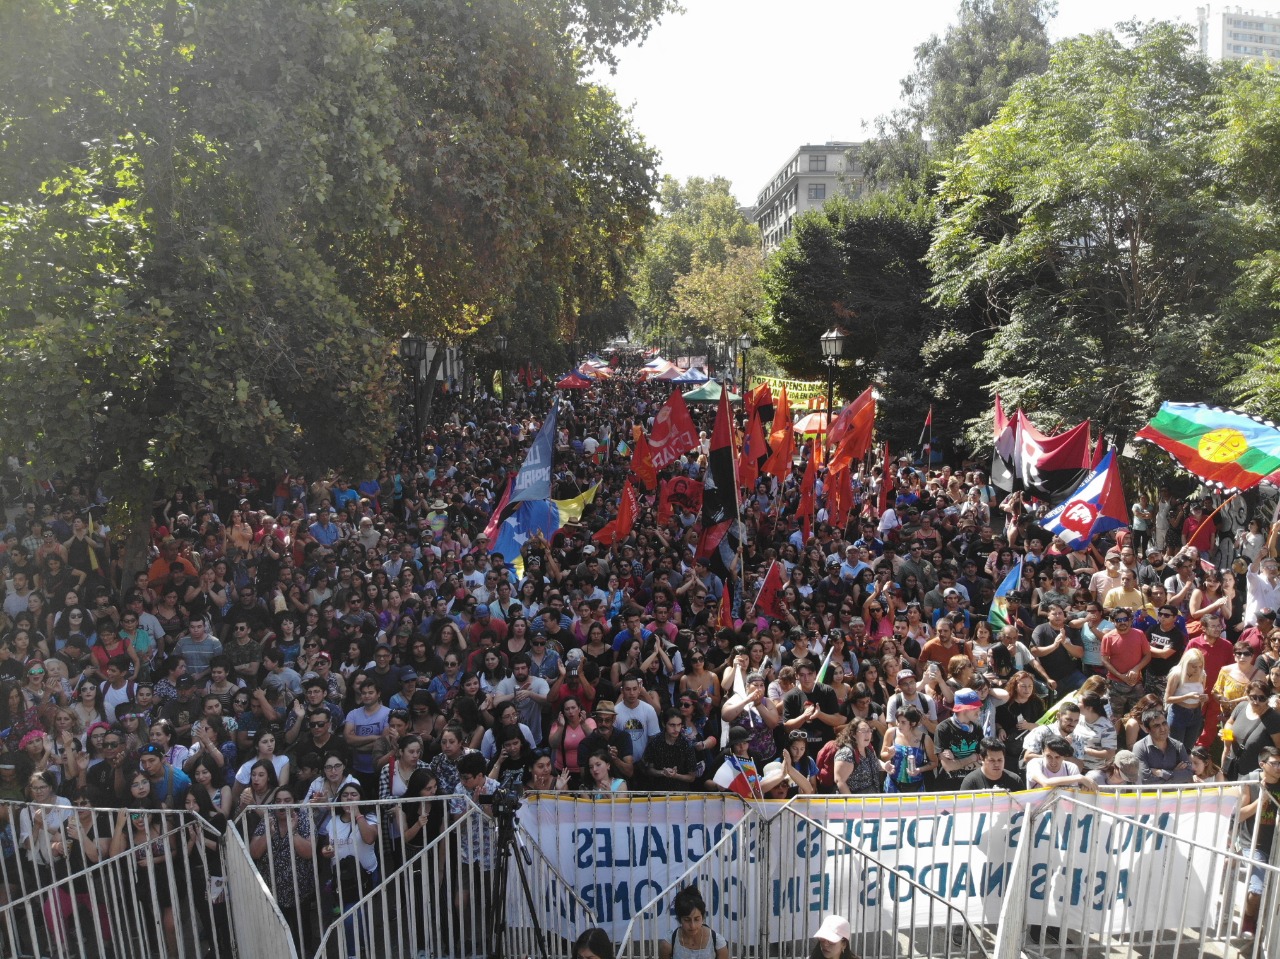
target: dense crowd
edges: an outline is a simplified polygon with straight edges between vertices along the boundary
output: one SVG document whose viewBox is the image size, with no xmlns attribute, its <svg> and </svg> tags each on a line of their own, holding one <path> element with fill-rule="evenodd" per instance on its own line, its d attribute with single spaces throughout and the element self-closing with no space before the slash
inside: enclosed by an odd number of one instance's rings
<svg viewBox="0 0 1280 959">
<path fill-rule="evenodd" d="M 648 428 L 672 387 L 641 382 L 624 365 L 613 378 L 561 398 L 553 478 L 557 499 L 600 488 L 580 523 L 528 535 L 518 558 L 492 552 L 491 513 L 554 398 L 549 386 L 507 383 L 508 398 L 443 395 L 423 436 L 402 427 L 379 470 L 364 476 L 263 476 L 219 466 L 200 488 L 173 491 L 155 501 L 149 566 L 127 580 L 90 482 L 56 480 L 24 500 L 4 530 L 0 665 L 0 792 L 6 875 L 49 882 L 85 860 L 148 839 L 146 819 L 89 820 L 66 842 L 77 807 L 193 809 L 220 827 L 255 808 L 251 845 L 284 905 L 300 886 L 267 862 L 322 860 L 327 875 L 366 881 L 444 827 L 436 806 L 375 817 L 360 802 L 456 795 L 452 815 L 472 815 L 466 802 L 507 786 L 543 792 L 570 790 L 600 798 L 629 790 L 741 789 L 755 797 L 1246 780 L 1269 833 L 1275 805 L 1257 802 L 1260 787 L 1280 796 L 1280 630 L 1276 630 L 1278 524 L 1200 494 L 1181 501 L 1167 491 L 1135 501 L 1130 528 L 1073 550 L 1035 525 L 1040 504 L 995 490 L 981 471 L 901 461 L 854 469 L 852 519 L 843 530 L 829 524 L 821 469 L 810 536 L 799 510 L 808 445 L 785 480 L 765 476 L 740 499 L 745 536 L 737 573 L 726 580 L 696 555 L 701 517 L 678 506 L 660 523 L 656 489 L 643 491 L 633 531 L 618 542 L 592 538 L 616 511 L 636 427 Z M 659 476 L 704 476 L 715 407 L 694 408 L 702 442 Z M 752 603 L 775 559 L 784 573 L 779 617 L 766 617 Z M 998 629 L 990 623 L 996 587 L 1021 561 L 1023 576 Z M 336 802 L 343 811 L 315 823 L 297 813 L 309 801 Z M 463 865 L 490 865 L 492 849 L 475 847 Z"/>
</svg>

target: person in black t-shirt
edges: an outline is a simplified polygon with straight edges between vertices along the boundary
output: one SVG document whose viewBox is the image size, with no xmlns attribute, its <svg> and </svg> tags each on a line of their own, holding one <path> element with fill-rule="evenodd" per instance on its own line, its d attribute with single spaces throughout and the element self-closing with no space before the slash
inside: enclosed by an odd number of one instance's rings
<svg viewBox="0 0 1280 959">
<path fill-rule="evenodd" d="M 937 788 L 942 791 L 949 791 L 958 787 L 967 773 L 977 768 L 979 762 L 978 751 L 982 738 L 982 730 L 978 720 L 981 704 L 980 696 L 975 690 L 966 687 L 956 691 L 953 702 L 953 715 L 939 723 L 936 730 L 935 741 L 941 767 L 936 777 Z"/>
<path fill-rule="evenodd" d="M 1023 781 L 1019 775 L 1006 771 L 1006 753 L 1003 743 L 996 739 L 983 739 L 978 749 L 980 760 L 980 766 L 966 775 L 960 785 L 960 791 L 1004 790 L 1015 791 L 1023 789 Z"/>
<path fill-rule="evenodd" d="M 844 717 L 838 712 L 839 706 L 835 691 L 830 687 L 817 682 L 817 666 L 812 660 L 802 659 L 795 662 L 797 684 L 783 698 L 784 721 L 782 725 L 783 735 L 794 729 L 801 729 L 806 733 L 807 745 L 806 752 L 811 758 L 815 758 L 822 745 L 834 737 L 834 727 L 844 724 Z"/>
<path fill-rule="evenodd" d="M 1146 692 L 1164 696 L 1168 675 L 1185 650 L 1188 636 L 1178 623 L 1178 610 L 1174 606 L 1166 605 L 1159 608 L 1153 625 L 1149 619 L 1146 631 L 1151 649 L 1151 658 L 1143 673 L 1143 682 Z"/>
</svg>

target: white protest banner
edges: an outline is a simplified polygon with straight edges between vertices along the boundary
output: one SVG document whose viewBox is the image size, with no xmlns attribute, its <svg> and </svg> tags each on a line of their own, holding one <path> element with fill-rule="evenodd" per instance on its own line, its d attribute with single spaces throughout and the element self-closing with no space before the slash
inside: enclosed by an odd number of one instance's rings
<svg viewBox="0 0 1280 959">
<path fill-rule="evenodd" d="M 1097 808 L 1084 808 L 1066 795 L 1035 820 L 1029 872 L 1016 887 L 1012 861 L 1031 806 L 1049 798 L 1048 791 L 799 799 L 774 818 L 764 802 L 766 820 L 715 852 L 733 867 L 725 872 L 736 882 L 757 884 L 746 898 L 750 910 L 765 905 L 771 940 L 810 937 L 826 914 L 840 912 L 865 929 L 953 921 L 952 905 L 975 923 L 995 924 L 1005 895 L 1026 896 L 1029 922 L 1057 922 L 1079 930 L 1139 932 L 1171 925 L 1195 926 L 1209 913 L 1221 892 L 1215 887 L 1215 854 L 1178 840 L 1195 840 L 1214 849 L 1228 850 L 1236 799 L 1230 789 L 1204 792 L 1082 795 Z M 529 803 L 521 822 L 610 934 L 620 938 L 630 920 L 672 882 L 701 861 L 746 813 L 742 804 L 718 798 L 677 797 L 620 803 L 544 797 Z M 760 924 L 758 917 L 728 914 L 738 890 L 705 890 L 710 918 Z"/>
</svg>

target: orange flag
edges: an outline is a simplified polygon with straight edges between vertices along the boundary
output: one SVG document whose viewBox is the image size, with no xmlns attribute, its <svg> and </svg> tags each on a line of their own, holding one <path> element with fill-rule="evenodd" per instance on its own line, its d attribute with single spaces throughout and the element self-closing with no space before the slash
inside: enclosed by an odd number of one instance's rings
<svg viewBox="0 0 1280 959">
<path fill-rule="evenodd" d="M 870 409 L 872 423 L 874 420 L 875 402 L 872 388 L 868 387 L 865 391 L 841 410 L 832 423 L 828 439 L 830 443 L 838 443 L 849 433 L 857 429 L 860 423 L 865 419 L 868 408 Z"/>
<path fill-rule="evenodd" d="M 767 449 L 760 414 L 757 408 L 750 417 L 739 465 L 739 484 L 749 490 L 754 489 L 762 464 L 766 459 Z"/>
<path fill-rule="evenodd" d="M 762 472 L 775 477 L 782 483 L 791 473 L 792 464 L 795 454 L 795 442 L 789 403 L 785 386 L 780 391 L 775 410 L 770 442 L 772 453 L 762 468 Z"/>
</svg>

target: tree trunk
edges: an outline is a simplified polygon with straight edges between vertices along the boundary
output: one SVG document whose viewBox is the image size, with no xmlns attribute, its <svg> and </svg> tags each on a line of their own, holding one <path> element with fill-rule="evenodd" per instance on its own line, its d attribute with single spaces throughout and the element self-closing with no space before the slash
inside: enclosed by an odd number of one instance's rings
<svg viewBox="0 0 1280 959">
<path fill-rule="evenodd" d="M 427 373 L 426 381 L 423 385 L 426 392 L 426 397 L 423 409 L 423 423 L 424 427 L 429 424 L 434 399 L 436 378 L 445 358 L 446 352 L 445 347 L 437 346 Z"/>
</svg>

